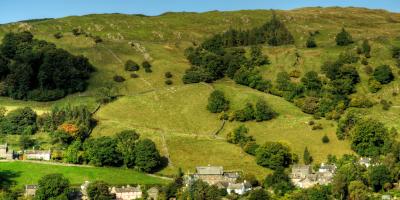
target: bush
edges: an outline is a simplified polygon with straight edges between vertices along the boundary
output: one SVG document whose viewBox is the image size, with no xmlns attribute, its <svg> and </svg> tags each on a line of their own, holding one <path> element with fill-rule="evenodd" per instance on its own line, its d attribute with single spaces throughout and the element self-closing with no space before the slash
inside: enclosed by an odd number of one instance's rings
<svg viewBox="0 0 400 200">
<path fill-rule="evenodd" d="M 250 130 L 243 125 L 241 125 L 233 130 L 233 132 L 228 133 L 227 136 L 227 142 L 234 144 L 238 144 L 243 147 L 246 144 L 251 141 L 255 141 L 254 140 L 251 136 L 248 136 L 248 131 Z"/>
<path fill-rule="evenodd" d="M 260 99 L 259 99 L 256 104 L 256 108 L 254 113 L 256 121 L 258 122 L 263 121 L 270 120 L 274 118 L 277 114 L 264 100 Z"/>
<path fill-rule="evenodd" d="M 306 46 L 308 48 L 313 48 L 317 47 L 317 45 L 315 41 L 315 38 L 311 36 L 307 39 Z"/>
<path fill-rule="evenodd" d="M 370 66 L 368 66 L 368 65 L 364 67 L 364 70 L 366 74 L 371 75 L 373 73 L 374 69 Z"/>
<path fill-rule="evenodd" d="M 127 60 L 129 61 L 126 61 L 125 66 L 125 70 L 128 71 L 138 71 L 140 68 L 140 66 L 135 62 L 131 60 Z"/>
<path fill-rule="evenodd" d="M 134 73 L 130 75 L 132 79 L 133 78 L 138 78 L 140 76 L 138 74 Z"/>
<path fill-rule="evenodd" d="M 247 142 L 243 148 L 244 151 L 249 154 L 254 156 L 256 154 L 256 150 L 260 147 L 259 146 L 255 141 L 249 141 L 251 142 Z"/>
<path fill-rule="evenodd" d="M 309 114 L 313 114 L 318 110 L 319 104 L 318 105 L 319 99 L 315 97 L 306 97 L 306 98 L 303 105 L 301 109 L 302 109 L 303 112 Z"/>
<path fill-rule="evenodd" d="M 83 32 L 80 28 L 79 28 L 74 28 L 73 27 L 72 32 L 74 36 L 78 36 L 84 33 Z"/>
<path fill-rule="evenodd" d="M 368 80 L 368 88 L 370 92 L 375 93 L 379 91 L 382 87 L 381 83 L 378 81 L 372 78 Z"/>
<path fill-rule="evenodd" d="M 322 138 L 322 142 L 325 143 L 325 144 L 330 142 L 330 140 L 328 136 L 326 135 L 325 134 Z"/>
<path fill-rule="evenodd" d="M 94 36 L 93 39 L 96 44 L 99 43 L 103 42 L 103 39 L 99 36 Z"/>
<path fill-rule="evenodd" d="M 255 119 L 254 112 L 255 112 L 254 107 L 251 103 L 247 103 L 245 107 L 246 108 L 244 108 L 240 110 L 235 111 L 234 116 L 235 120 L 238 121 L 244 122 L 246 121 L 250 121 Z"/>
<path fill-rule="evenodd" d="M 115 75 L 113 78 L 114 81 L 117 82 L 124 82 L 125 80 L 125 78 L 119 75 Z"/>
<path fill-rule="evenodd" d="M 166 72 L 165 74 L 165 78 L 172 78 L 172 76 L 173 76 L 171 72 Z"/>
<path fill-rule="evenodd" d="M 308 122 L 308 125 L 312 126 L 313 125 L 316 123 L 312 120 Z"/>
<path fill-rule="evenodd" d="M 341 32 L 336 35 L 336 42 L 338 46 L 346 46 L 353 43 L 352 37 L 343 27 L 341 31 Z"/>
<path fill-rule="evenodd" d="M 59 39 L 63 37 L 62 33 L 60 32 L 58 32 L 54 34 L 54 37 L 57 39 Z"/>
<path fill-rule="evenodd" d="M 389 110 L 391 106 L 391 102 L 389 102 L 385 100 L 381 100 L 380 103 L 382 105 L 382 109 L 385 110 Z"/>
<path fill-rule="evenodd" d="M 301 72 L 298 70 L 294 70 L 290 72 L 289 75 L 290 77 L 295 78 L 299 78 L 301 76 Z"/>
<path fill-rule="evenodd" d="M 173 83 L 173 81 L 168 79 L 169 80 L 165 80 L 165 84 L 168 85 L 172 85 Z"/>
<path fill-rule="evenodd" d="M 319 124 L 316 124 L 312 126 L 312 130 L 322 130 L 323 128 L 322 124 L 318 123 Z"/>
<path fill-rule="evenodd" d="M 145 68 L 145 72 L 148 73 L 152 73 L 153 72 L 151 68 Z"/>
<path fill-rule="evenodd" d="M 364 57 L 361 61 L 362 64 L 364 65 L 368 65 L 369 63 L 367 59 L 365 58 Z"/>
<path fill-rule="evenodd" d="M 208 103 L 207 108 L 210 112 L 215 113 L 219 113 L 223 111 L 227 111 L 229 108 L 229 103 L 230 103 L 225 97 L 222 91 L 218 90 L 214 90 L 210 95 L 208 99 Z"/>
<path fill-rule="evenodd" d="M 365 108 L 369 108 L 373 106 L 373 102 L 368 99 L 367 97 L 363 96 L 355 96 L 353 97 L 352 97 L 349 105 L 350 107 Z"/>
<path fill-rule="evenodd" d="M 394 78 L 391 68 L 387 65 L 381 65 L 375 69 L 373 74 L 374 78 L 382 84 L 386 84 L 391 82 Z"/>
</svg>

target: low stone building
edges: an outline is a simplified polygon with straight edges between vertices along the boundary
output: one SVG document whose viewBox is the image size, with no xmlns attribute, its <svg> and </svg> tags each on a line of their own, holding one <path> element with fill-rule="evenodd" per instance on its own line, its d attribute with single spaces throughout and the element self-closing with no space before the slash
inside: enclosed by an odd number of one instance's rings
<svg viewBox="0 0 400 200">
<path fill-rule="evenodd" d="M 25 195 L 26 197 L 31 196 L 35 196 L 36 192 L 38 188 L 38 186 L 36 185 L 25 185 Z"/>
<path fill-rule="evenodd" d="M 292 167 L 292 172 L 290 175 L 292 181 L 295 186 L 302 188 L 308 188 L 312 187 L 317 184 L 322 185 L 326 185 L 331 183 L 333 179 L 334 174 L 336 170 L 336 166 L 334 165 L 329 165 L 322 163 L 320 167 L 317 172 L 313 172 L 313 171 L 310 165 L 296 165 Z"/>
<path fill-rule="evenodd" d="M 146 199 L 151 200 L 158 200 L 159 190 L 157 187 L 153 187 L 147 190 L 147 192 L 148 198 Z"/>
<path fill-rule="evenodd" d="M 51 158 L 51 151 L 49 150 L 26 150 L 24 153 L 25 159 L 28 160 L 42 160 L 49 161 Z"/>
<path fill-rule="evenodd" d="M 142 191 L 140 187 L 141 186 L 133 187 L 129 186 L 117 188 L 118 187 L 112 187 L 110 193 L 115 194 L 116 196 L 116 200 L 130 200 L 142 198 Z"/>
<path fill-rule="evenodd" d="M 224 170 L 222 166 L 203 166 L 199 167 L 196 167 L 196 173 L 192 175 L 193 180 L 197 180 L 199 179 L 209 184 L 210 185 L 214 185 L 221 182 L 226 183 L 235 183 L 236 181 L 239 177 L 239 173 L 237 172 L 224 172 Z"/>
<path fill-rule="evenodd" d="M 0 145 L 0 159 L 3 159 L 12 160 L 14 156 L 14 151 L 9 149 L 8 146 L 7 142 L 6 144 Z"/>
</svg>

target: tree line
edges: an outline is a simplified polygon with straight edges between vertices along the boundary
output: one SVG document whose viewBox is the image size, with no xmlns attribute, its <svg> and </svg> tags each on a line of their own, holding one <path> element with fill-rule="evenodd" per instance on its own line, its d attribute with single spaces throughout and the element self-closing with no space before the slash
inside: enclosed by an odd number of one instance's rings
<svg viewBox="0 0 400 200">
<path fill-rule="evenodd" d="M 34 39 L 33 34 L 29 32 L 11 33 L 5 35 L 0 46 L 0 95 L 17 99 L 43 101 L 47 101 L 59 99 L 69 94 L 84 91 L 88 85 L 87 81 L 94 69 L 87 58 L 83 56 L 76 56 L 71 54 L 64 49 L 56 48 L 55 44 L 47 42 L 43 40 Z"/>
</svg>

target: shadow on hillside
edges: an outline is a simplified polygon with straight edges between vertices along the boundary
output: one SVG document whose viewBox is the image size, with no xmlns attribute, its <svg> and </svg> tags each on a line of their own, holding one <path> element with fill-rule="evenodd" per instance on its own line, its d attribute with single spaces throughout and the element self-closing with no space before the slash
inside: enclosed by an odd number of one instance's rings
<svg viewBox="0 0 400 200">
<path fill-rule="evenodd" d="M 3 171 L 0 171 L 0 189 L 7 189 L 16 184 L 15 178 L 20 176 L 20 174 L 22 173 L 13 171 L 7 170 Z"/>
</svg>

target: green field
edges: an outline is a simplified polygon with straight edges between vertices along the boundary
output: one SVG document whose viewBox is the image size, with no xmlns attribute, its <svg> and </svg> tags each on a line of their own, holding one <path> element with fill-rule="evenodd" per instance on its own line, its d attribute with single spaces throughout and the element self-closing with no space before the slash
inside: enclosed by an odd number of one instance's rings
<svg viewBox="0 0 400 200">
<path fill-rule="evenodd" d="M 0 26 L 0 38 L 9 31 L 29 30 L 38 38 L 50 41 L 74 54 L 84 54 L 97 69 L 91 78 L 88 90 L 80 94 L 75 94 L 54 102 L 45 103 L 18 101 L 0 97 L 0 105 L 10 109 L 25 106 L 31 106 L 40 113 L 47 111 L 53 106 L 67 103 L 74 104 L 84 104 L 92 108 L 96 107 L 95 96 L 98 88 L 111 81 L 114 75 L 123 75 L 127 80 L 122 83 L 114 83 L 122 96 L 117 100 L 100 108 L 94 117 L 99 121 L 93 132 L 92 137 L 111 135 L 126 129 L 135 129 L 144 137 L 149 137 L 155 141 L 162 154 L 170 159 L 170 165 L 158 173 L 165 175 L 173 175 L 180 166 L 185 172 L 192 171 L 196 165 L 222 165 L 229 170 L 238 170 L 256 174 L 261 178 L 270 171 L 255 164 L 254 157 L 245 154 L 239 147 L 225 142 L 225 136 L 241 123 L 228 122 L 218 136 L 212 135 L 221 125 L 218 115 L 209 113 L 206 109 L 208 95 L 215 89 L 223 90 L 231 103 L 231 111 L 242 108 L 246 102 L 264 98 L 279 114 L 278 118 L 265 122 L 248 122 L 244 123 L 260 145 L 266 141 L 280 141 L 286 143 L 301 159 L 304 148 L 308 147 L 316 163 L 324 162 L 328 154 L 340 155 L 351 152 L 349 142 L 336 140 L 336 121 L 318 120 L 323 126 L 322 130 L 313 131 L 307 123 L 313 118 L 282 98 L 256 91 L 250 88 L 236 85 L 229 79 L 220 80 L 212 84 L 198 84 L 184 85 L 180 79 L 189 65 L 184 55 L 184 49 L 195 43 L 199 43 L 213 34 L 222 32 L 231 27 L 245 29 L 259 26 L 269 19 L 273 12 L 265 10 L 192 13 L 169 13 L 154 17 L 114 14 L 77 16 L 29 23 L 15 23 Z M 376 118 L 385 123 L 389 128 L 394 127 L 400 129 L 400 117 L 398 113 L 400 102 L 399 96 L 392 96 L 392 92 L 399 90 L 398 70 L 390 54 L 391 46 L 400 44 L 400 14 L 383 11 L 358 8 L 330 8 L 308 8 L 285 11 L 275 11 L 284 22 L 295 37 L 295 45 L 275 47 L 263 46 L 263 51 L 269 58 L 272 64 L 260 67 L 261 74 L 266 78 L 274 81 L 277 73 L 284 70 L 288 72 L 299 70 L 301 75 L 310 70 L 319 71 L 322 63 L 334 58 L 347 49 L 354 49 L 364 38 L 368 38 L 372 48 L 372 57 L 369 61 L 371 68 L 388 63 L 392 68 L 397 79 L 375 94 L 368 93 L 367 84 L 368 77 L 360 63 L 355 65 L 361 77 L 361 82 L 357 87 L 357 94 L 366 97 L 377 103 L 372 109 L 364 109 L 366 116 Z M 145 73 L 143 69 L 139 70 L 139 78 L 135 79 L 130 78 L 130 73 L 123 71 L 123 65 L 129 58 L 139 63 L 146 59 L 150 59 L 153 66 L 153 73 Z M 355 40 L 355 44 L 345 47 L 337 47 L 333 39 L 343 26 L 349 31 Z M 88 33 L 101 36 L 105 42 L 96 45 L 91 38 L 83 36 L 73 37 L 71 30 L 78 27 Z M 315 37 L 318 47 L 314 49 L 305 49 L 305 42 L 310 31 L 317 31 L 321 33 Z M 378 103 L 382 98 L 394 103 L 390 110 L 384 112 Z M 164 75 L 168 71 L 173 73 L 173 85 L 166 87 Z M 324 145 L 320 139 L 326 134 L 330 139 L 330 143 Z M 59 31 L 65 36 L 57 40 L 52 35 Z M 13 146 L 17 146 L 15 137 L 9 137 L 9 143 Z M 296 53 L 300 55 L 299 65 L 294 66 Z M 293 82 L 299 82 L 300 78 L 293 78 Z"/>
<path fill-rule="evenodd" d="M 2 174 L 2 178 L 8 179 L 15 182 L 17 187 L 29 184 L 37 184 L 39 179 L 47 174 L 58 173 L 63 174 L 69 180 L 72 185 L 81 185 L 85 181 L 93 181 L 100 180 L 105 181 L 110 184 L 120 185 L 127 184 L 164 184 L 168 182 L 166 180 L 146 175 L 133 170 L 116 168 L 108 168 L 86 167 L 64 166 L 22 162 L 14 161 L 16 162 L 0 162 L 0 170 Z"/>
</svg>

